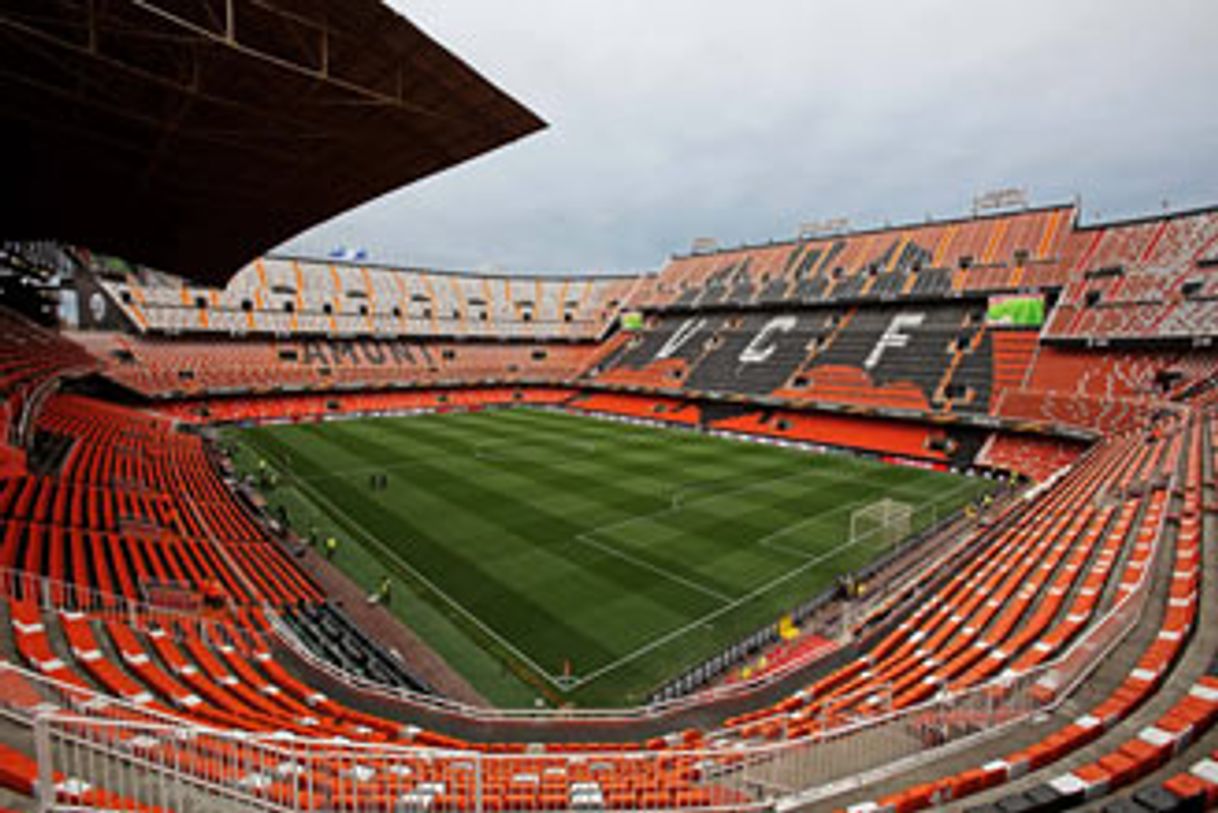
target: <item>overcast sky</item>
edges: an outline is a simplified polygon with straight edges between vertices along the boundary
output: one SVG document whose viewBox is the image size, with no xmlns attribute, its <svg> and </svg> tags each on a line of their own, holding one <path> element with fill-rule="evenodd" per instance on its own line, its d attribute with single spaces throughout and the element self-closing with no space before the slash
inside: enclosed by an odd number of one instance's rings
<svg viewBox="0 0 1218 813">
<path fill-rule="evenodd" d="M 455 269 L 499 268 L 510 271 L 628 271 L 656 269 L 700 235 L 716 237 L 721 246 L 791 237 L 801 221 L 846 216 L 859 227 L 963 214 L 975 192 L 1010 186 L 1027 187 L 1033 203 L 1056 203 L 1082 195 L 1085 219 L 1118 217 L 1218 202 L 1218 0 L 529 0 L 390 0 L 390 4 L 550 124 L 539 134 L 381 198 L 302 235 L 286 248 L 324 254 L 337 245 L 366 248 L 374 260 Z"/>
</svg>

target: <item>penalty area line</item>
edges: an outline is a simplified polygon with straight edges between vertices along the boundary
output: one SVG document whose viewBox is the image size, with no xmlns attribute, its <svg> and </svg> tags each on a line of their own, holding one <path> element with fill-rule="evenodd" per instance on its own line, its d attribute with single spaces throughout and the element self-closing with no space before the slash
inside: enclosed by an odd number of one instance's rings
<svg viewBox="0 0 1218 813">
<path fill-rule="evenodd" d="M 857 478 L 843 478 L 838 475 L 815 469 L 805 469 L 722 491 L 708 491 L 681 486 L 674 494 L 668 507 L 604 524 L 573 535 L 572 541 L 594 548 L 656 574 L 665 579 L 728 604 L 735 601 L 735 597 L 623 550 L 616 546 L 594 540 L 595 535 L 643 521 L 653 520 L 658 517 L 681 514 L 691 506 L 715 498 L 748 491 L 809 475 L 818 479 L 829 477 L 836 482 L 855 482 Z M 779 546 L 762 544 L 767 548 L 795 557 L 802 561 L 808 558 L 808 554 Z M 700 497 L 682 502 L 680 496 L 690 490 L 699 490 Z M 802 524 L 816 517 L 800 519 L 796 524 Z M 725 479 L 712 482 L 729 482 Z"/>
<path fill-rule="evenodd" d="M 809 523 L 827 518 L 870 503 L 896 495 L 904 497 L 924 497 L 925 493 L 913 485 L 893 488 L 882 492 L 882 496 L 864 497 L 825 511 L 810 515 L 773 531 L 757 540 L 753 544 L 774 551 L 794 556 L 802 560 L 818 555 L 813 553 L 773 542 L 792 531 Z M 942 494 L 939 498 L 926 501 L 915 507 L 915 511 L 928 506 L 934 506 L 947 501 L 947 498 L 954 495 L 970 484 L 967 479 L 962 483 L 957 485 Z"/>
<path fill-rule="evenodd" d="M 826 559 L 836 555 L 855 543 L 849 541 L 806 561 L 789 571 L 765 583 L 739 598 L 658 637 L 616 660 L 580 677 L 575 684 L 577 688 L 600 678 L 672 641 L 682 637 L 698 627 L 709 625 L 729 612 L 803 573 Z"/>
<path fill-rule="evenodd" d="M 609 555 L 613 556 L 650 571 L 668 580 L 724 602 L 731 602 L 733 597 L 643 559 L 606 544 L 595 541 L 586 533 L 581 533 L 572 537 L 573 541 L 598 549 Z"/>
<path fill-rule="evenodd" d="M 697 628 L 709 625 L 733 610 L 802 574 L 817 565 L 836 556 L 860 542 L 848 538 L 836 546 L 819 554 L 806 559 L 802 564 L 760 585 L 737 599 L 656 638 L 619 658 L 577 678 L 573 683 L 573 688 L 581 687 L 606 675 L 672 641 L 679 639 Z M 949 490 L 947 494 L 959 493 L 970 482 L 966 481 Z"/>
</svg>

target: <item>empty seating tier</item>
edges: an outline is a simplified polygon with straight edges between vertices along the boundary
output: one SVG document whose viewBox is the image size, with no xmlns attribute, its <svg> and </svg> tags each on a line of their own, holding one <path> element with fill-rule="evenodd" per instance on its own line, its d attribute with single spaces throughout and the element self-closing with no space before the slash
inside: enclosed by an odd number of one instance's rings
<svg viewBox="0 0 1218 813">
<path fill-rule="evenodd" d="M 1031 743 L 988 742 L 999 754 L 868 801 L 856 809 L 904 811 L 969 800 L 1003 810 L 1060 809 L 1097 801 L 1119 789 L 1164 794 L 1192 809 L 1218 801 L 1218 766 L 1189 747 L 1218 720 L 1218 683 L 1211 674 L 1182 670 L 1203 622 L 1207 513 L 1212 515 L 1217 355 L 1195 340 L 1217 332 L 1213 275 L 1218 216 L 1209 211 L 1077 229 L 1068 206 L 678 257 L 655 277 L 555 279 L 460 275 L 286 259 L 258 260 L 221 291 L 195 288 L 139 269 L 105 267 L 104 286 L 134 327 L 130 333 L 78 333 L 76 345 L 0 311 L 5 436 L 20 417 L 58 450 L 34 467 L 0 467 L 0 591 L 4 594 L 0 708 L 15 719 L 52 718 L 81 754 L 157 767 L 235 800 L 316 809 L 761 809 L 779 792 L 816 787 L 1041 714 L 1044 736 Z M 575 729 L 546 718 L 535 743 L 424 728 L 404 708 L 483 718 L 445 700 L 341 613 L 221 478 L 195 425 L 230 421 L 311 420 L 331 414 L 474 408 L 522 403 L 859 451 L 890 460 L 938 469 L 976 464 L 1039 482 L 999 509 L 954 527 L 938 559 L 910 567 L 886 594 L 854 604 L 845 623 L 853 649 L 756 706 L 659 735 L 624 732 L 612 742 L 569 742 Z M 158 809 L 140 786 L 96 787 L 83 760 L 51 775 L 56 798 L 83 806 Z M 47 387 L 59 377 L 100 367 L 110 379 L 158 401 L 146 410 Z M 991 294 L 1020 291 L 1060 298 L 1044 328 L 991 321 Z M 27 795 L 39 790 L 36 764 L 0 746 L 0 785 Z M 1116 640 L 1131 660 L 1111 688 L 1074 692 Z M 622 310 L 643 310 L 641 330 L 614 330 Z M 834 747 L 858 758 L 834 774 Z M 1151 724 L 1127 731 L 1130 721 L 1153 709 Z M 312 684 L 323 676 L 342 685 L 328 694 Z"/>
<path fill-rule="evenodd" d="M 926 304 L 917 305 L 812 309 L 779 313 L 743 313 L 653 317 L 645 332 L 632 337 L 620 352 L 592 367 L 591 377 L 598 382 L 739 395 L 768 396 L 804 401 L 860 404 L 921 411 L 989 411 L 995 360 L 983 304 Z M 1010 371 L 1010 353 L 1004 356 L 1003 375 L 1019 375 Z"/>
<path fill-rule="evenodd" d="M 327 337 L 408 337 L 509 338 L 531 340 L 598 338 L 615 318 L 637 283 L 637 277 L 572 276 L 497 276 L 474 273 L 450 273 L 305 259 L 263 257 L 237 272 L 224 289 L 198 288 L 176 279 L 84 254 L 84 260 L 99 269 L 103 286 L 137 330 L 150 333 L 266 336 L 294 334 Z"/>
<path fill-rule="evenodd" d="M 320 390 L 519 381 L 562 382 L 573 378 L 586 369 L 595 346 L 580 344 L 535 345 L 492 343 L 437 344 L 397 340 L 316 340 L 219 342 L 199 340 L 141 339 L 121 334 L 84 333 L 73 336 L 91 350 L 102 364 L 108 377 L 149 397 L 166 398 L 205 394 L 262 393 L 290 390 Z"/>
</svg>

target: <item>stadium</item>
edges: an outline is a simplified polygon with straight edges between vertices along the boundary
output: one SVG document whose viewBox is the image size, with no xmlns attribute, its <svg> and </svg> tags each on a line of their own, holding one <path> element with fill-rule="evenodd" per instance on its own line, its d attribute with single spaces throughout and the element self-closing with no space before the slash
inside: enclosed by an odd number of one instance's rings
<svg viewBox="0 0 1218 813">
<path fill-rule="evenodd" d="M 501 149 L 548 127 L 541 117 L 379 0 L 225 0 L 12 1 L 0 8 L 6 202 L 0 272 L 0 811 L 853 811 L 1192 811 L 1218 807 L 1218 594 L 1215 585 L 1218 410 L 1218 207 L 1169 209 L 1130 219 L 1086 219 L 1077 200 L 1035 206 L 1010 189 L 979 196 L 968 214 L 857 228 L 839 220 L 805 224 L 795 237 L 724 248 L 706 239 L 640 273 L 529 273 L 430 267 L 277 250 L 296 234 L 379 196 Z"/>
</svg>

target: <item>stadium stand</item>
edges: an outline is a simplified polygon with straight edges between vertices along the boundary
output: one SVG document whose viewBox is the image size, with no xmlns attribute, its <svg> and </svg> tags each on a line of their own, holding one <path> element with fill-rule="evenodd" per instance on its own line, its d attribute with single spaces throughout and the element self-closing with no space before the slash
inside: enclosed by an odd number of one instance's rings
<svg viewBox="0 0 1218 813">
<path fill-rule="evenodd" d="M 328 602 L 315 604 L 307 603 L 296 608 L 284 607 L 284 619 L 308 647 L 339 668 L 383 685 L 417 691 L 428 691 L 429 687 L 396 659 L 389 656 L 352 622 L 341 609 Z"/>
<path fill-rule="evenodd" d="M 1071 207 L 1051 207 L 1026 212 L 860 232 L 809 240 L 729 250 L 674 258 L 655 279 L 646 282 L 636 302 L 644 308 L 726 306 L 757 304 L 818 304 L 827 302 L 886 301 L 901 297 L 943 299 L 959 293 L 1016 289 L 1030 284 L 1043 288 L 1063 281 L 1058 259 L 1065 252 L 1074 211 Z"/>
<path fill-rule="evenodd" d="M 957 800 L 998 786 L 1050 765 L 1100 737 L 1164 687 L 1174 662 L 1179 658 L 1198 620 L 1201 548 L 1202 466 L 1202 421 L 1194 421 L 1183 445 L 1183 502 L 1160 630 L 1130 669 L 1126 678 L 1108 695 L 1072 723 L 1030 747 L 980 767 L 897 793 L 878 802 L 873 808 L 909 811 Z M 997 803 L 1003 809 L 1022 804 L 1021 809 L 1067 809 L 1103 796 L 1157 769 L 1218 718 L 1218 705 L 1212 691 L 1212 678 L 1203 675 L 1197 683 L 1176 692 L 1181 698 L 1160 718 L 1115 749 L 1022 793 L 1010 794 Z M 1205 793 L 1205 786 L 1193 779 L 1178 778 L 1181 799 Z M 1178 809 L 1169 797 L 1167 809 Z M 1139 545 L 1145 545 L 1146 536 L 1139 536 Z"/>
<path fill-rule="evenodd" d="M 990 330 L 990 338 L 992 345 L 993 364 L 992 387 L 994 394 L 1009 388 L 1016 389 L 1023 387 L 1027 376 L 1038 356 L 1039 330 L 996 328 Z"/>
<path fill-rule="evenodd" d="M 697 425 L 701 419 L 697 407 L 690 405 L 679 399 L 656 397 L 647 397 L 624 394 L 606 393 L 588 393 L 572 399 L 569 404 L 572 408 L 588 412 L 631 417 L 657 421 L 690 425 Z"/>
<path fill-rule="evenodd" d="M 984 323 L 984 307 L 939 303 L 914 305 L 815 309 L 783 313 L 735 313 L 701 316 L 664 316 L 653 322 L 644 335 L 632 338 L 624 351 L 599 365 L 593 380 L 607 383 L 678 388 L 695 391 L 873 405 L 924 411 L 970 410 L 988 412 L 993 378 L 991 341 Z"/>
<path fill-rule="evenodd" d="M 272 420 L 313 418 L 329 415 L 356 414 L 371 414 L 417 410 L 471 409 L 494 405 L 517 404 L 564 404 L 578 391 L 570 389 L 538 387 L 514 387 L 510 388 L 461 388 L 449 390 L 418 390 L 394 392 L 331 393 L 312 395 L 284 395 L 274 396 L 188 399 L 161 406 L 158 412 L 181 421 L 199 423 L 252 422 Z"/>
<path fill-rule="evenodd" d="M 1073 271 L 1045 332 L 1047 339 L 1157 341 L 1169 338 L 1188 340 L 1211 335 L 1215 322 L 1214 299 L 1217 292 L 1207 270 L 1218 236 L 1218 214 L 1211 209 L 1079 230 L 1073 251 L 1066 255 Z"/>
<path fill-rule="evenodd" d="M 1101 353 L 1080 349 L 1045 346 L 1040 350 L 1028 376 L 1027 388 L 1035 390 L 1049 390 L 1067 394 L 1105 398 L 1131 397 L 1135 398 L 1162 397 L 1175 389 L 1188 388 L 1209 378 L 1211 355 L 1188 351 L 1167 352 L 1150 350 L 1109 350 Z"/>
<path fill-rule="evenodd" d="M 212 393 L 271 392 L 287 389 L 326 390 L 337 387 L 381 387 L 399 385 L 430 385 L 479 381 L 565 381 L 583 371 L 589 363 L 591 348 L 578 344 L 439 343 L 373 339 L 355 340 L 291 339 L 279 341 L 253 340 L 219 344 L 199 339 L 142 339 L 121 334 L 85 333 L 73 335 L 106 366 L 109 378 L 150 397 L 179 397 Z"/>
<path fill-rule="evenodd" d="M 235 503 L 209 463 L 200 438 L 172 431 L 170 422 L 80 396 L 53 395 L 38 419 L 41 431 L 72 439 L 72 445 L 56 472 L 5 479 L 0 505 L 6 531 L 0 567 L 53 581 L 73 593 L 115 595 L 134 601 L 145 601 L 143 593 L 151 584 L 177 584 L 200 590 L 217 583 L 237 598 L 282 601 L 320 598 L 320 594 L 286 560 L 281 551 Z"/>
<path fill-rule="evenodd" d="M 990 435 L 976 459 L 977 464 L 1020 474 L 1034 481 L 1045 481 L 1057 472 L 1070 466 L 1087 447 L 1084 443 L 1059 438 L 1002 432 L 997 432 Z"/>
<path fill-rule="evenodd" d="M 1089 428 L 1106 432 L 1125 430 L 1142 424 L 1150 413 L 1154 411 L 1158 402 L 1151 399 L 1105 398 L 1058 393 L 1053 391 L 1020 390 L 1003 392 L 993 411 L 995 415 L 1017 421 L 1029 421 Z"/>
<path fill-rule="evenodd" d="M 294 258 L 261 258 L 236 273 L 224 289 L 194 287 L 179 279 L 131 267 L 119 261 L 82 252 L 85 262 L 97 268 L 105 291 L 141 332 L 169 334 L 282 335 L 479 338 L 544 340 L 549 339 L 596 339 L 611 322 L 637 284 L 637 277 L 523 277 L 423 271 Z"/>
<path fill-rule="evenodd" d="M 744 415 L 715 421 L 713 427 L 741 433 L 872 452 L 892 458 L 899 457 L 932 460 L 946 463 L 949 459 L 945 433 L 923 424 L 830 414 L 803 414 L 778 410 L 771 412 L 750 412 Z"/>
<path fill-rule="evenodd" d="M 901 813 L 945 804 L 1012 813 L 1111 803 L 1115 810 L 1193 810 L 1218 806 L 1218 755 L 1207 753 L 1218 717 L 1218 669 L 1212 637 L 1218 354 L 1209 345 L 1218 328 L 1218 209 L 1082 226 L 1075 206 L 1054 206 L 840 233 L 673 257 L 657 274 L 553 276 L 441 271 L 259 253 L 318 219 L 542 127 L 541 121 L 379 3 L 349 0 L 337 16 L 317 4 L 232 1 L 223 25 L 140 4 L 51 4 L 37 14 L 38 37 L 9 37 L 0 83 L 11 92 L 38 66 L 57 66 L 33 84 L 58 90 L 0 110 L 9 133 L 30 147 L 10 170 L 15 231 L 60 236 L 21 255 L 22 273 L 43 264 L 48 289 L 75 294 L 75 330 L 53 331 L 0 307 L 0 711 L 0 784 L 24 808 L 160 811 L 214 809 L 375 811 L 762 810 L 841 806 L 855 813 Z M 441 697 L 407 654 L 396 653 L 323 589 L 304 547 L 258 511 L 215 452 L 212 425 L 523 405 L 853 452 L 904 466 L 1020 475 L 1009 500 L 971 506 L 880 561 L 887 583 L 827 599 L 842 638 L 779 642 L 759 676 L 633 709 L 492 710 Z M 321 133 L 320 154 L 285 148 L 280 129 Z M 255 87 L 270 126 L 232 116 Z M 247 150 L 212 151 L 199 135 L 236 131 Z M 109 108 L 79 103 L 82 78 L 109 89 Z M 70 34 L 97 26 L 108 33 L 83 50 Z M 207 82 L 187 88 L 173 72 L 193 64 Z M 342 166 L 350 179 L 340 184 L 320 166 Z M 1032 315 L 1012 317 L 1012 297 Z"/>
<path fill-rule="evenodd" d="M 986 324 L 983 300 L 870 304 L 844 279 L 825 289 L 855 303 L 763 312 L 652 313 L 640 334 L 617 333 L 604 344 L 534 344 L 316 339 L 236 340 L 171 339 L 115 332 L 73 334 L 112 380 L 164 400 L 151 412 L 79 395 L 53 393 L 39 406 L 36 428 L 66 451 L 41 462 L 39 474 L 4 477 L 0 496 L 10 635 L 39 701 L 79 710 L 105 695 L 132 728 L 185 719 L 217 730 L 293 735 L 298 746 L 329 735 L 384 749 L 362 757 L 368 770 L 355 778 L 310 760 L 310 805 L 381 807 L 416 791 L 435 809 L 465 809 L 477 795 L 484 809 L 557 809 L 581 799 L 612 808 L 739 807 L 756 803 L 728 768 L 744 749 L 805 741 L 860 720 L 921 709 L 945 690 L 956 696 L 986 696 L 1000 677 L 1009 688 L 994 713 L 1012 714 L 1060 699 L 1041 678 L 1141 589 L 1154 552 L 1169 548 L 1179 579 L 1160 645 L 1148 648 L 1117 696 L 1094 707 L 1099 724 L 1067 727 L 1003 761 L 883 798 L 877 807 L 904 810 L 988 790 L 1058 763 L 1129 715 L 1164 683 L 1195 621 L 1203 455 L 1214 427 L 1204 408 L 1215 357 L 1197 350 L 1091 350 L 1038 342 L 1035 332 Z M 175 424 L 292 419 L 401 410 L 467 408 L 522 402 L 861 450 L 943 466 L 956 464 L 951 427 L 917 420 L 922 414 L 959 412 L 1090 429 L 1102 436 L 1089 450 L 1077 439 L 992 430 L 973 462 L 1047 482 L 1052 487 L 968 533 L 957 560 L 905 587 L 923 600 L 853 659 L 772 705 L 672 738 L 575 745 L 474 742 L 369 714 L 320 693 L 286 668 L 272 643 L 285 623 L 311 653 L 350 678 L 426 693 L 425 683 L 324 603 L 322 594 L 227 489 L 200 439 Z M 261 739 L 241 745 L 219 733 L 209 746 L 157 744 L 157 757 L 184 773 L 265 801 L 300 795 L 302 784 L 216 770 L 226 750 L 270 747 Z M 1162 765 L 1163 737 L 1129 747 L 1145 765 L 1119 770 L 1114 756 L 1069 769 L 1055 785 L 1095 798 Z M 909 409 L 909 419 L 804 411 L 814 402 Z M 1155 730 L 1210 725 L 1212 714 L 1181 697 L 1182 708 Z M 745 296 L 743 271 L 714 284 L 708 305 Z M 16 758 L 8 786 L 33 793 L 34 768 Z M 1185 500 L 1179 534 L 1165 522 L 1177 487 Z M 741 399 L 730 407 L 694 403 L 699 393 L 724 393 Z M 192 617 L 164 605 L 168 596 L 210 608 Z M 481 758 L 478 790 L 462 765 L 470 754 Z M 998 252 L 1006 237 L 988 235 L 977 252 Z M 515 378 L 538 385 L 478 386 L 477 381 Z M 80 786 L 66 775 L 56 791 L 64 799 Z M 260 393 L 291 385 L 316 391 Z M 1200 792 L 1192 779 L 1174 784 Z"/>
<path fill-rule="evenodd" d="M 822 413 L 806 414 L 791 411 L 739 408 L 730 417 L 716 417 L 714 413 L 681 399 L 610 392 L 592 392 L 575 396 L 564 404 L 569 408 L 589 412 L 691 426 L 704 426 L 709 429 L 752 437 L 777 439 L 825 447 L 836 447 L 871 452 L 882 455 L 893 461 L 904 459 L 934 461 L 943 467 L 951 460 L 952 444 L 945 431 L 917 423 Z"/>
<path fill-rule="evenodd" d="M 11 476 L 23 473 L 25 466 L 24 444 L 19 433 L 26 407 L 35 407 L 45 385 L 55 385 L 61 375 L 90 373 L 97 363 L 77 345 L 65 341 L 57 334 L 40 327 L 4 307 L 0 307 L 0 345 L 5 349 L 0 361 L 0 476 Z"/>
<path fill-rule="evenodd" d="M 743 736 L 790 737 L 807 733 L 854 708 L 876 707 L 883 699 L 892 709 L 913 704 L 943 687 L 960 688 L 1007 670 L 1013 678 L 1028 672 L 1066 646 L 1112 596 L 1108 580 L 1138 576 L 1158 534 L 1167 491 L 1160 487 L 1126 498 L 1119 511 L 1113 504 L 1098 509 L 1090 505 L 1093 496 L 1110 485 L 1152 482 L 1179 464 L 1179 444 L 1160 440 L 1151 447 L 1128 439 L 1110 441 L 1072 472 L 1053 496 L 1022 516 L 1016 526 L 994 534 L 994 557 L 975 557 L 945 583 L 939 600 L 929 601 L 874 647 L 867 659 L 856 662 L 799 693 L 799 702 L 751 713 L 728 723 L 740 727 Z M 1124 574 L 1113 572 L 1118 552 L 1140 540 L 1142 553 L 1131 558 Z M 1076 595 L 1069 612 L 1062 616 L 1063 602 L 1068 595 Z M 1029 590 L 1027 581 L 1036 569 L 1040 571 Z M 1088 578 L 1092 589 L 1074 590 Z M 1042 583 L 1050 586 L 1048 593 L 1036 590 Z"/>
</svg>

